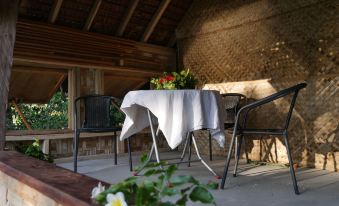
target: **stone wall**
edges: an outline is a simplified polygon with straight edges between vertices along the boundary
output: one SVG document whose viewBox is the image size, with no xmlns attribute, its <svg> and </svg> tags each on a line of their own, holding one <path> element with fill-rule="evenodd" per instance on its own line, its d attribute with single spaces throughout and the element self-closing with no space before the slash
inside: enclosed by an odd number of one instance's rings
<svg viewBox="0 0 339 206">
<path fill-rule="evenodd" d="M 0 183 L 1 181 L 0 190 L 0 205 L 5 206 L 20 206 L 43 205 L 60 206 L 63 204 L 59 204 L 54 200 L 49 197 L 46 196 L 42 193 L 10 176 L 0 171 Z"/>
<path fill-rule="evenodd" d="M 307 88 L 300 92 L 289 129 L 291 147 L 295 162 L 301 165 L 337 171 L 339 162 L 339 83 L 338 52 L 338 14 L 337 10 L 338 0 L 281 0 L 243 1 L 201 0 L 193 3 L 177 30 L 179 61 L 182 66 L 191 70 L 200 79 L 200 86 L 211 89 L 216 89 L 222 92 L 237 92 L 244 93 L 252 101 L 256 100 L 293 85 L 304 81 L 308 84 Z M 260 137 L 252 137 L 247 142 L 247 149 L 250 153 L 250 159 L 277 162 L 286 162 L 286 150 L 283 142 L 280 138 L 268 139 Z M 284 119 L 289 97 L 269 105 L 252 116 L 250 124 L 258 126 L 279 126 Z M 200 145 L 207 152 L 207 137 L 202 133 L 197 136 L 202 136 Z M 215 154 L 225 154 L 225 150 L 217 148 L 215 143 Z"/>
</svg>

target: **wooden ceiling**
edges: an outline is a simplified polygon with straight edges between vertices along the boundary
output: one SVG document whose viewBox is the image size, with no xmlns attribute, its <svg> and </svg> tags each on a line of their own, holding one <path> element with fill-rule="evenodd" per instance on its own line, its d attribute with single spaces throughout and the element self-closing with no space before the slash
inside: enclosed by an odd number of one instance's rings
<svg viewBox="0 0 339 206">
<path fill-rule="evenodd" d="M 113 36 L 118 36 L 132 40 L 146 42 L 153 44 L 172 47 L 174 44 L 173 37 L 175 37 L 175 30 L 178 25 L 191 4 L 193 0 L 21 0 L 19 11 L 19 20 L 22 19 L 49 23 L 62 26 Z"/>
<path fill-rule="evenodd" d="M 47 102 L 68 74 L 62 69 L 77 68 L 95 68 L 105 70 L 105 76 L 104 89 L 106 94 L 117 94 L 122 95 L 131 90 L 136 89 L 146 83 L 150 77 L 175 68 L 175 52 L 171 48 L 175 46 L 175 30 L 191 4 L 193 0 L 20 0 L 15 48 L 14 53 L 14 63 L 9 98 L 18 99 L 30 103 L 42 103 Z M 45 68 L 47 72 L 40 73 Z"/>
</svg>

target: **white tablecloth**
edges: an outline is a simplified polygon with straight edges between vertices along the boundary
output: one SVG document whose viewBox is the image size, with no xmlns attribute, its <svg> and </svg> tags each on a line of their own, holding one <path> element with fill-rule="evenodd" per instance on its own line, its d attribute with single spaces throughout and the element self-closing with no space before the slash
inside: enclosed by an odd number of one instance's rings
<svg viewBox="0 0 339 206">
<path fill-rule="evenodd" d="M 188 132 L 201 129 L 209 129 L 213 138 L 217 140 L 221 147 L 224 147 L 225 138 L 223 120 L 223 111 L 220 105 L 220 95 L 218 91 L 204 90 L 141 90 L 137 91 L 131 91 L 125 96 L 120 109 L 127 115 L 121 132 L 120 141 L 138 132 L 149 126 L 149 122 L 147 112 L 147 108 L 157 117 L 160 128 L 164 135 L 169 145 L 172 149 L 176 148 L 184 139 Z"/>
</svg>

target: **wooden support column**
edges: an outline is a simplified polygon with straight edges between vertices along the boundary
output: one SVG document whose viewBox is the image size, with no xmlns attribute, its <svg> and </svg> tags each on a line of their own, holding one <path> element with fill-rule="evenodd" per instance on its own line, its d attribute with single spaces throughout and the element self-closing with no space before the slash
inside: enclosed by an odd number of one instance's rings
<svg viewBox="0 0 339 206">
<path fill-rule="evenodd" d="M 0 151 L 4 150 L 5 146 L 6 114 L 7 107 L 8 103 L 8 98 L 9 84 L 10 78 L 13 59 L 13 53 L 15 38 L 16 30 L 16 26 L 18 11 L 18 0 L 1 0 L 0 3 Z"/>
</svg>

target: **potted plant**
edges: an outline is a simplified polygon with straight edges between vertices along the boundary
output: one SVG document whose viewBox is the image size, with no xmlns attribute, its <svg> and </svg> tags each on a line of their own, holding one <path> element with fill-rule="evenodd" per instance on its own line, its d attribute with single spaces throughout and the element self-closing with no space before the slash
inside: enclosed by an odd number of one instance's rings
<svg viewBox="0 0 339 206">
<path fill-rule="evenodd" d="M 214 182 L 210 182 L 206 184 L 202 184 L 192 176 L 188 175 L 175 176 L 174 174 L 177 169 L 176 165 L 165 166 L 164 162 L 159 163 L 148 163 L 142 167 L 138 168 L 145 168 L 145 172 L 143 177 L 135 177 L 137 176 L 130 177 L 118 183 L 111 186 L 107 190 L 100 184 L 92 190 L 92 198 L 100 205 L 118 205 L 125 206 L 130 205 L 143 206 L 147 205 L 148 206 L 185 206 L 188 201 L 199 202 L 206 204 L 212 204 L 216 205 L 213 195 L 211 194 L 209 190 L 218 188 L 218 184 Z M 141 159 L 142 164 L 145 164 L 147 157 L 145 154 Z"/>
</svg>

